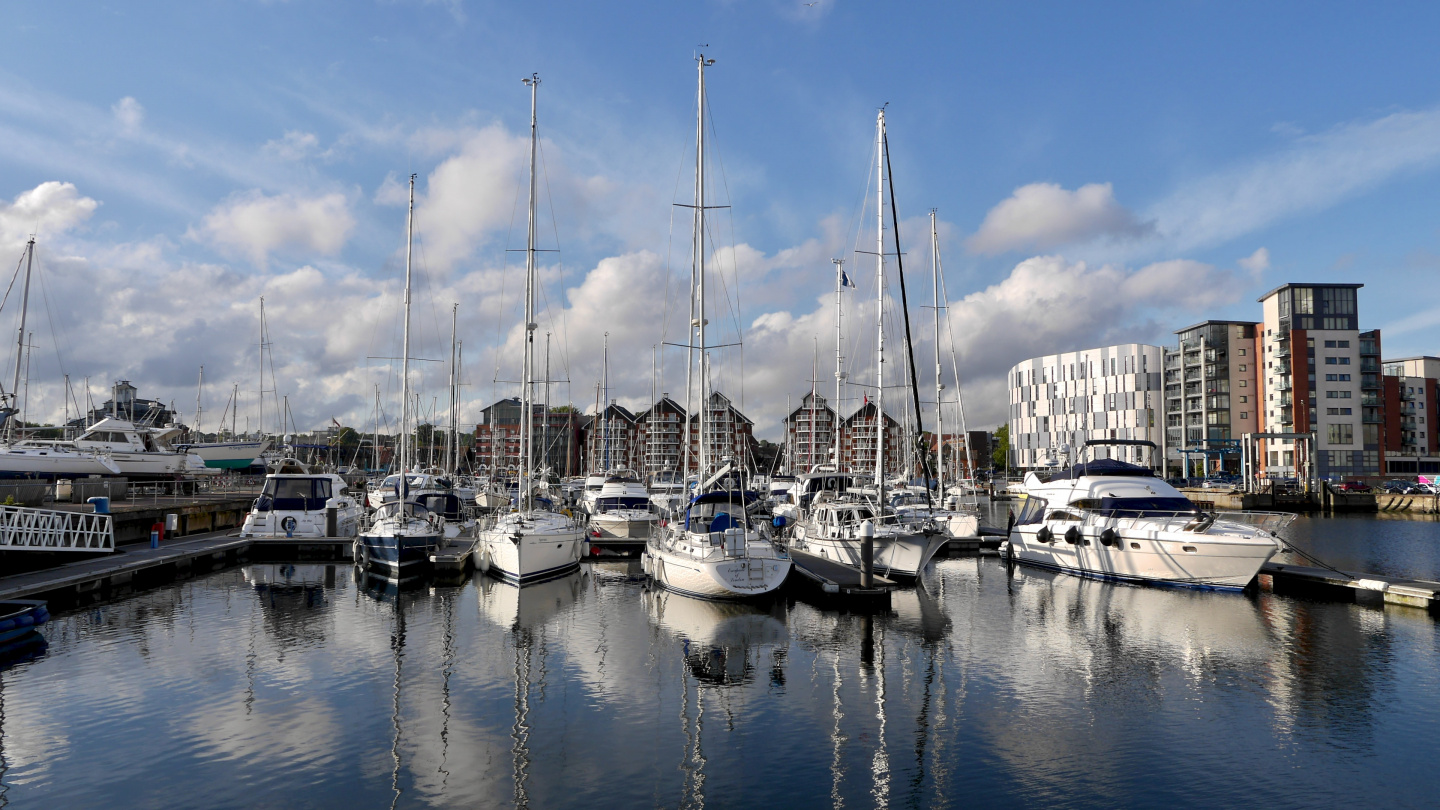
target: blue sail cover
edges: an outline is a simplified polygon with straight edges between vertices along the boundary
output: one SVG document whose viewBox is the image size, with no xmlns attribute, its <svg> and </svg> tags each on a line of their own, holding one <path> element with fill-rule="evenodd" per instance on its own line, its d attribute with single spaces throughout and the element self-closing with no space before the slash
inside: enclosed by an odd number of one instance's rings
<svg viewBox="0 0 1440 810">
<path fill-rule="evenodd" d="M 1150 468 L 1113 459 L 1096 459 L 1056 473 L 1050 477 L 1049 481 L 1077 479 L 1083 476 L 1109 476 L 1154 477 L 1154 473 Z"/>
</svg>

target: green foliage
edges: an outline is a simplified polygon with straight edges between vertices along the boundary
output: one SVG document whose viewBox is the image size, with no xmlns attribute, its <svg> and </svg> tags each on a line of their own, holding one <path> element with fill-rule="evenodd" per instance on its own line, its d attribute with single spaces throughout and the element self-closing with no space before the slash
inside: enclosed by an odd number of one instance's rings
<svg viewBox="0 0 1440 810">
<path fill-rule="evenodd" d="M 1008 423 L 1001 426 L 995 433 L 994 448 L 992 452 L 992 462 L 995 469 L 1002 470 L 1006 468 L 1009 445 Z"/>
</svg>

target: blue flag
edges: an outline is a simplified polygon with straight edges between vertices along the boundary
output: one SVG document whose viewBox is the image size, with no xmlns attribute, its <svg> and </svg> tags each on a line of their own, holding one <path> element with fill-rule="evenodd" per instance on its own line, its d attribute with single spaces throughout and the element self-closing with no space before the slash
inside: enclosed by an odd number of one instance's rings
<svg viewBox="0 0 1440 810">
<path fill-rule="evenodd" d="M 841 279 L 842 287 L 849 286 L 847 287 L 856 288 L 856 285 L 849 279 L 848 275 L 842 269 L 841 274 Z"/>
</svg>

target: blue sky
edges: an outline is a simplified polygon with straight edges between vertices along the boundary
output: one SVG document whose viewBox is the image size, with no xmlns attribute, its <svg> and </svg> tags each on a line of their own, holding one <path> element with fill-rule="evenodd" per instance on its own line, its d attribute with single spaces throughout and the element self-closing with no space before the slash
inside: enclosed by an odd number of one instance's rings
<svg viewBox="0 0 1440 810">
<path fill-rule="evenodd" d="M 160 4 L 24 4 L 10 9 L 0 92 L 0 247 L 15 260 L 29 231 L 38 228 L 51 312 L 36 329 L 29 402 L 36 417 L 61 415 L 60 373 L 103 387 L 120 377 L 192 411 L 198 365 L 212 382 L 205 409 L 218 414 L 232 379 L 253 398 L 257 297 L 267 296 L 279 387 L 303 426 L 368 421 L 375 384 L 394 388 L 372 356 L 392 355 L 406 175 L 418 173 L 423 355 L 442 356 L 451 301 L 459 302 L 471 401 L 483 406 L 513 377 L 515 260 L 504 249 L 523 246 L 523 229 L 513 226 L 529 108 L 521 78 L 537 71 L 549 193 L 541 227 L 564 264 L 546 268 L 549 321 L 573 401 L 592 401 L 602 332 L 610 330 L 612 396 L 637 407 L 649 398 L 650 347 L 662 339 L 666 280 L 684 272 L 686 223 L 671 231 L 672 202 L 689 201 L 695 52 L 718 60 L 709 75 L 710 104 L 729 215 L 722 227 L 739 282 L 748 365 L 727 379 L 765 436 L 808 385 L 813 351 L 831 363 L 830 256 L 849 257 L 871 154 L 875 109 L 885 102 L 908 265 L 929 297 L 922 217 L 936 207 L 968 416 L 987 427 L 1004 418 L 1003 371 L 1025 357 L 1122 340 L 1169 341 L 1173 330 L 1208 317 L 1258 317 L 1257 295 L 1286 281 L 1362 281 L 1362 326 L 1384 328 L 1387 355 L 1440 353 L 1440 185 L 1440 98 L 1435 6 L 1199 3 L 1109 5 L 1033 4 L 686 3 L 231 2 Z M 867 344 L 857 336 L 847 350 L 855 375 L 864 375 Z"/>
</svg>

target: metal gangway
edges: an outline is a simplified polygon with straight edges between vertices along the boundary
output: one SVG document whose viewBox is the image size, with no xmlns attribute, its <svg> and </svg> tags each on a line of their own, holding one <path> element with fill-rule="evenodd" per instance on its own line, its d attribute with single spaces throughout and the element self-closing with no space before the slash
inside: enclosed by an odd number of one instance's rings
<svg viewBox="0 0 1440 810">
<path fill-rule="evenodd" d="M 113 552 L 115 548 L 112 518 L 111 514 L 74 512 L 18 506 L 0 505 L 0 551 L 101 552 Z"/>
</svg>

